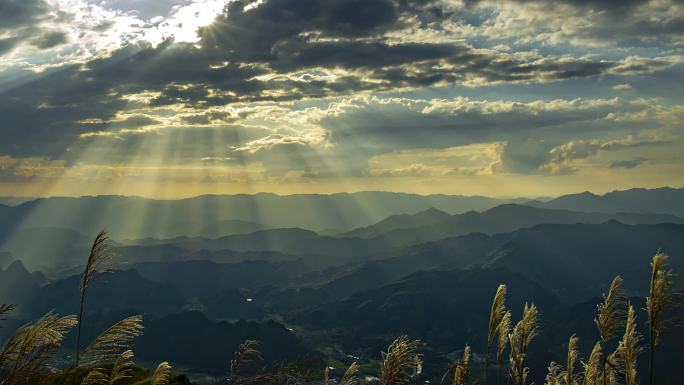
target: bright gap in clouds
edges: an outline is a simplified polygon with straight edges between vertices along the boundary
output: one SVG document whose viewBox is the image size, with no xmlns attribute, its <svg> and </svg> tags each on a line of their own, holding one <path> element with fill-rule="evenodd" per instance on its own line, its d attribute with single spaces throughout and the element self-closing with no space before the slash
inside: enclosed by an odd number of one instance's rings
<svg viewBox="0 0 684 385">
<path fill-rule="evenodd" d="M 155 46 L 170 38 L 175 42 L 195 43 L 199 41 L 198 30 L 208 25 L 222 12 L 229 1 L 221 0 L 45 0 L 44 14 L 37 18 L 29 33 L 53 38 L 54 42 L 47 41 L 41 46 L 25 43 L 17 46 L 0 61 L 0 70 L 15 68 L 23 68 L 40 71 L 70 63 L 77 63 L 104 56 L 115 50 L 132 44 L 149 43 Z M 38 4 L 40 1 L 27 0 Z"/>
</svg>

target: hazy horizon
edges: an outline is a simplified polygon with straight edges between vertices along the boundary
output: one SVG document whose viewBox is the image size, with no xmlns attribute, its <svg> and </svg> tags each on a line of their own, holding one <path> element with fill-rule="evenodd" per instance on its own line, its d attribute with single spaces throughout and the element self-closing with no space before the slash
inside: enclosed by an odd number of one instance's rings
<svg viewBox="0 0 684 385">
<path fill-rule="evenodd" d="M 174 197 L 160 197 L 124 194 L 95 194 L 73 195 L 56 195 L 34 196 L 0 195 L 0 199 L 29 200 L 47 198 L 71 198 L 94 197 L 105 197 L 110 196 L 132 198 L 139 198 L 153 200 L 182 200 L 196 198 L 204 196 L 228 196 L 261 195 L 273 195 L 282 197 L 291 196 L 320 195 L 335 195 L 371 193 L 390 193 L 423 196 L 449 196 L 478 197 L 498 199 L 513 199 L 548 200 L 568 195 L 575 195 L 585 193 L 590 193 L 594 195 L 601 196 L 610 193 L 631 190 L 684 189 L 684 186 L 663 185 L 652 187 L 635 186 L 623 189 L 616 189 L 600 191 L 582 190 L 572 191 L 556 195 L 536 196 L 514 195 L 496 195 L 474 194 L 446 193 L 423 193 L 407 191 L 375 190 L 340 191 L 327 193 L 309 192 L 281 193 L 266 191 L 262 191 L 247 193 L 207 193 L 195 195 Z"/>
</svg>

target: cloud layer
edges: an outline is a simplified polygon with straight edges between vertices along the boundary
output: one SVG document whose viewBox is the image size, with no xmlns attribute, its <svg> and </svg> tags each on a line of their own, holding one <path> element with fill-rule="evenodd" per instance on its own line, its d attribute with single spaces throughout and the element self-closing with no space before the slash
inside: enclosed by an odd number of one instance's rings
<svg viewBox="0 0 684 385">
<path fill-rule="evenodd" d="M 532 175 L 549 178 L 576 177 L 597 171 L 637 172 L 644 167 L 662 167 L 664 173 L 681 166 L 676 149 L 682 142 L 682 94 L 670 88 L 684 74 L 684 3 L 678 0 L 507 1 L 395 0 L 365 0 L 163 1 L 153 5 L 135 1 L 9 1 L 0 5 L 0 56 L 7 62 L 0 69 L 0 178 L 13 181 L 86 177 L 144 175 L 170 167 L 195 183 L 230 180 L 241 174 L 273 184 L 383 179 L 458 178 L 489 179 L 501 175 Z"/>
</svg>

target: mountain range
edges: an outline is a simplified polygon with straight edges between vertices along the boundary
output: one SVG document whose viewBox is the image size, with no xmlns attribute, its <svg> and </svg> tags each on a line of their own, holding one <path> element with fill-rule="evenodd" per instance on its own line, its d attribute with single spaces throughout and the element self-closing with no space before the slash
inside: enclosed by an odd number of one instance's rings
<svg viewBox="0 0 684 385">
<path fill-rule="evenodd" d="M 362 199 L 388 199 L 387 205 L 362 219 L 333 224 L 350 213 L 329 209 L 313 223 L 305 211 L 341 198 L 313 196 L 313 204 L 281 208 L 275 217 L 225 216 L 222 209 L 207 210 L 209 226 L 189 214 L 190 207 L 203 200 L 239 198 L 200 197 L 193 203 L 120 197 L 54 198 L 0 207 L 4 232 L 0 233 L 0 302 L 17 303 L 17 311 L 0 332 L 0 340 L 13 328 L 53 309 L 60 314 L 77 313 L 80 275 L 92 241 L 91 232 L 107 219 L 121 220 L 112 234 L 113 271 L 95 277 L 86 298 L 84 336 L 88 339 L 125 315 L 143 314 L 146 332 L 136 345 L 136 352 L 144 361 L 166 359 L 192 373 L 223 373 L 236 345 L 246 339 L 260 339 L 268 364 L 310 355 L 316 359 L 348 365 L 351 357 L 372 368 L 379 353 L 395 336 L 406 333 L 427 343 L 425 370 L 437 376 L 466 343 L 478 354 L 483 353 L 491 297 L 500 282 L 508 286 L 507 306 L 517 321 L 525 302 L 534 302 L 541 311 L 543 329 L 529 352 L 532 381 L 542 384 L 549 361 L 561 361 L 569 334 L 578 334 L 584 358 L 598 336 L 593 323 L 597 306 L 614 275 L 623 276 L 625 293 L 641 309 L 649 288 L 650 259 L 659 249 L 667 253 L 672 270 L 684 272 L 684 223 L 678 189 L 640 190 L 636 189 L 599 196 L 582 194 L 542 202 L 528 201 L 471 200 L 476 207 L 456 206 L 465 200 L 365 192 Z M 675 363 L 684 359 L 678 348 L 684 341 L 681 332 L 663 343 L 670 369 L 659 374 L 659 383 L 675 383 L 684 373 Z M 123 208 L 129 201 L 158 215 L 163 205 L 165 215 L 125 227 Z M 89 206 L 93 218 L 55 217 L 42 214 L 73 210 L 81 216 Z M 267 197 L 290 204 L 304 197 Z M 97 213 L 107 201 L 114 208 Z M 645 317 L 641 310 L 637 318 L 642 328 Z M 404 207 L 391 200 L 413 202 Z M 72 348 L 75 341 L 67 340 L 64 347 Z M 295 215 L 297 210 L 305 210 L 303 218 Z"/>
</svg>

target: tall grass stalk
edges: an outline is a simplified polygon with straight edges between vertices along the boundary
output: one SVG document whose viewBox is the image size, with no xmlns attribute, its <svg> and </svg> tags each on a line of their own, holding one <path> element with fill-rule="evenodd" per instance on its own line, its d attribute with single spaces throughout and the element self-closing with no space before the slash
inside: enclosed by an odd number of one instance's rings
<svg viewBox="0 0 684 385">
<path fill-rule="evenodd" d="M 487 348 L 485 360 L 484 379 L 484 384 L 487 385 L 489 362 L 491 354 L 491 349 L 495 342 L 500 323 L 506 311 L 505 306 L 505 300 L 507 289 L 506 285 L 502 284 L 498 287 L 493 299 L 490 311 L 488 327 L 487 342 Z"/>
<path fill-rule="evenodd" d="M 648 317 L 649 335 L 649 384 L 652 385 L 655 371 L 654 365 L 655 351 L 662 339 L 663 334 L 668 329 L 675 325 L 676 318 L 674 317 L 674 313 L 677 308 L 681 308 L 682 304 L 678 294 L 674 292 L 674 273 L 667 268 L 669 256 L 659 251 L 653 258 L 651 265 L 652 268 L 649 295 L 646 300 L 646 309 Z"/>
<path fill-rule="evenodd" d="M 106 265 L 111 258 L 111 254 L 109 250 L 109 239 L 106 231 L 103 230 L 98 233 L 92 246 L 89 255 L 80 284 L 80 304 L 78 316 L 76 351 L 75 367 L 78 368 L 80 363 L 80 354 L 81 334 L 84 309 L 84 303 L 87 289 L 93 278 L 98 274 L 107 271 Z"/>
<path fill-rule="evenodd" d="M 539 325 L 538 324 L 538 310 L 534 304 L 530 305 L 526 303 L 524 307 L 523 316 L 521 320 L 516 324 L 509 336 L 510 351 L 509 362 L 509 369 L 510 377 L 513 381 L 515 385 L 525 385 L 527 377 L 529 373 L 529 368 L 525 367 L 526 352 L 531 342 L 538 334 Z"/>
<path fill-rule="evenodd" d="M 355 362 L 353 362 L 348 368 L 342 378 L 340 382 L 340 385 L 357 385 L 358 381 L 357 383 L 356 375 L 359 370 L 360 366 Z"/>
<path fill-rule="evenodd" d="M 410 340 L 407 336 L 403 335 L 394 340 L 386 352 L 382 352 L 382 359 L 379 376 L 381 385 L 401 385 L 407 383 L 410 378 L 410 372 L 415 366 L 417 361 L 416 358 L 420 358 L 418 350 L 423 344 L 417 340 Z"/>
<path fill-rule="evenodd" d="M 603 362 L 601 367 L 602 377 L 602 384 L 607 385 L 607 367 L 609 364 L 608 357 L 606 353 L 606 344 L 624 324 L 624 314 L 625 300 L 622 291 L 622 285 L 623 281 L 620 276 L 616 276 L 611 283 L 608 291 L 603 297 L 603 302 L 598 305 L 598 315 L 595 322 L 599 331 L 601 348 L 601 355 Z"/>
<path fill-rule="evenodd" d="M 453 385 L 466 385 L 466 382 L 469 376 L 470 368 L 470 356 L 471 351 L 470 347 L 466 344 L 461 360 L 455 364 L 453 381 Z"/>
<path fill-rule="evenodd" d="M 625 331 L 622 339 L 619 344 L 618 351 L 621 356 L 621 361 L 623 365 L 624 375 L 624 385 L 637 385 L 638 380 L 637 369 L 637 358 L 643 349 L 640 344 L 641 336 L 636 327 L 636 316 L 633 306 L 629 303 Z"/>
</svg>

